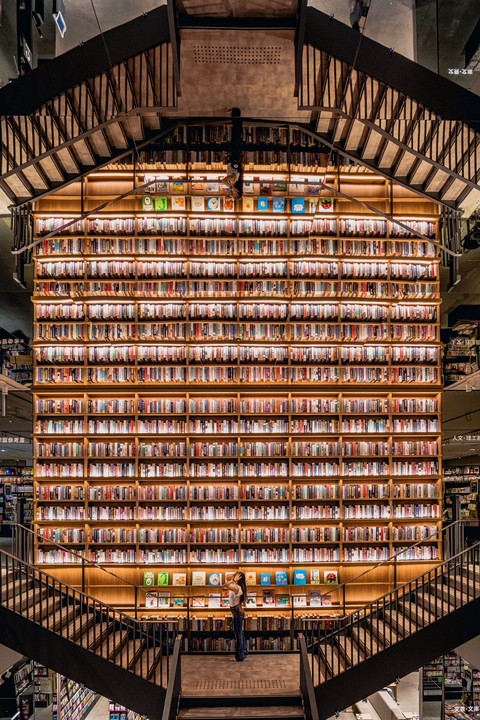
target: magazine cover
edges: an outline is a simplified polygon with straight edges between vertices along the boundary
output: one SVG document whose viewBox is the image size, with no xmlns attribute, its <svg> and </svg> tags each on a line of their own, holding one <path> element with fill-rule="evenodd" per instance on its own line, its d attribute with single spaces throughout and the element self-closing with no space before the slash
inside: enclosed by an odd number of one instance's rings
<svg viewBox="0 0 480 720">
<path fill-rule="evenodd" d="M 192 574 L 192 586 L 205 586 L 206 584 L 206 573 L 203 571 L 193 571 Z"/>
<path fill-rule="evenodd" d="M 280 570 L 275 572 L 275 579 L 276 585 L 287 585 L 288 583 L 287 571 L 285 570 Z"/>
<path fill-rule="evenodd" d="M 192 211 L 197 211 L 197 212 L 206 210 L 205 209 L 205 200 L 204 196 L 192 196 L 191 199 L 191 205 Z"/>
<path fill-rule="evenodd" d="M 156 212 L 160 212 L 167 211 L 167 197 L 165 196 L 156 196 L 155 199 L 155 210 Z"/>
<path fill-rule="evenodd" d="M 301 214 L 301 213 L 305 213 L 305 200 L 302 196 L 298 198 L 292 198 L 291 201 L 291 207 L 292 213 Z"/>
<path fill-rule="evenodd" d="M 271 583 L 271 578 L 270 573 L 261 573 L 260 578 L 260 585 L 270 585 Z"/>
<path fill-rule="evenodd" d="M 305 585 L 306 583 L 306 570 L 304 569 L 294 569 L 294 579 L 293 584 L 296 585 Z"/>
<path fill-rule="evenodd" d="M 160 572 L 158 572 L 157 584 L 160 586 L 169 584 L 169 573 L 164 571 Z"/>
<path fill-rule="evenodd" d="M 332 570 L 326 570 L 328 571 L 324 571 L 324 584 L 338 584 L 338 571 Z"/>
</svg>

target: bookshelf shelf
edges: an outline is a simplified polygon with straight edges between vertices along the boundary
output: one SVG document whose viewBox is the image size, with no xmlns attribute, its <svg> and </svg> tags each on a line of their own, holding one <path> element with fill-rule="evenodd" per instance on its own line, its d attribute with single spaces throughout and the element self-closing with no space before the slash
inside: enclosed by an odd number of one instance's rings
<svg viewBox="0 0 480 720">
<path fill-rule="evenodd" d="M 441 527 L 439 261 L 436 247 L 397 224 L 358 210 L 351 201 L 334 200 L 333 212 L 321 212 L 318 167 L 284 173 L 265 168 L 245 172 L 246 191 L 242 200 L 232 201 L 217 182 L 225 166 L 154 170 L 155 193 L 117 202 L 112 210 L 81 220 L 75 194 L 41 201 L 35 218 L 37 238 L 76 218 L 75 225 L 39 243 L 35 260 L 35 418 L 35 524 L 38 531 L 57 532 L 68 547 L 83 548 L 89 558 L 112 567 L 140 586 L 146 570 L 187 573 L 186 597 L 193 598 L 192 572 L 227 572 L 232 564 L 260 574 L 281 565 L 291 582 L 294 568 L 335 570 L 344 582 L 362 565 L 368 567 L 407 547 L 400 575 L 406 581 L 440 554 L 439 543 L 428 536 Z M 396 188 L 368 173 L 329 173 L 326 179 L 333 185 L 340 179 L 358 197 L 399 219 L 404 225 L 435 239 L 438 218 L 435 206 Z M 115 197 L 114 188 L 125 184 L 126 172 L 92 174 L 85 182 L 84 206 L 87 210 Z M 47 537 L 36 547 L 38 564 L 51 564 L 59 575 L 69 558 L 58 553 Z M 366 589 L 361 582 L 347 597 L 350 606 L 360 603 Z M 382 589 L 393 581 L 390 563 L 377 576 Z M 160 196 L 164 212 L 146 212 L 143 207 Z M 224 608 L 199 607 L 194 612 L 226 613 Z M 104 599 L 115 599 L 113 590 L 98 585 Z M 407 548 L 420 540 L 418 555 L 409 556 Z M 182 145 L 157 152 L 185 154 Z M 309 605 L 286 609 L 299 614 L 310 611 Z M 273 145 L 257 146 L 260 152 L 274 153 Z M 321 613 L 336 612 L 335 602 Z M 175 583 L 164 587 L 173 594 Z"/>
</svg>

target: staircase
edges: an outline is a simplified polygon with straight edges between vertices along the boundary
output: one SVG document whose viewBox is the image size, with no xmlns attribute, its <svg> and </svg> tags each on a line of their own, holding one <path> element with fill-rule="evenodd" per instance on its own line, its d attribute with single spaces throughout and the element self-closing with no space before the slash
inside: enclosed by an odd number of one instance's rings
<svg viewBox="0 0 480 720">
<path fill-rule="evenodd" d="M 86 686 L 98 693 L 154 720 L 159 720 L 162 714 L 169 674 L 169 666 L 175 634 L 174 623 L 140 622 L 85 594 L 6 552 L 0 550 L 0 643 L 5 645 Z"/>
<path fill-rule="evenodd" d="M 450 651 L 462 643 L 480 634 L 480 543 L 477 543 L 413 580 L 370 603 L 359 610 L 335 622 L 328 632 L 318 630 L 306 637 L 311 657 L 311 673 L 320 719 L 327 718 L 380 689 L 389 683 L 417 669 L 434 658 Z"/>
</svg>

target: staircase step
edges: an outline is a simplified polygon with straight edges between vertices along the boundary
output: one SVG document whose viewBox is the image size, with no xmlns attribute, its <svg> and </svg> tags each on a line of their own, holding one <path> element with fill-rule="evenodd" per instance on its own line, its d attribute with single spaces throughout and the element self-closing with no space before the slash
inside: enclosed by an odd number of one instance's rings
<svg viewBox="0 0 480 720">
<path fill-rule="evenodd" d="M 341 653 L 345 660 L 346 666 L 349 667 L 356 665 L 364 659 L 364 655 L 357 644 L 355 638 L 354 634 L 350 634 L 350 630 L 346 633 L 341 633 L 338 637 L 338 645 Z"/>
<path fill-rule="evenodd" d="M 97 654 L 107 659 L 113 660 L 120 651 L 122 647 L 127 640 L 128 634 L 126 630 L 117 630 L 107 634 L 107 636 L 98 649 Z"/>
<path fill-rule="evenodd" d="M 59 632 L 64 625 L 70 621 L 78 610 L 74 605 L 66 605 L 51 614 L 47 614 L 42 620 L 42 626 L 55 632 Z"/>
<path fill-rule="evenodd" d="M 84 633 L 83 633 L 81 638 L 77 641 L 82 647 L 87 648 L 93 651 L 104 641 L 108 633 L 112 632 L 112 624 L 103 620 L 98 620 Z"/>
<path fill-rule="evenodd" d="M 391 626 L 399 637 L 403 637 L 411 633 L 415 632 L 416 626 L 415 622 L 410 618 L 404 615 L 400 612 L 390 608 L 384 611 L 383 610 L 384 619 L 387 624 Z"/>
<path fill-rule="evenodd" d="M 77 608 L 75 613 L 69 623 L 59 631 L 62 636 L 74 642 L 81 638 L 95 622 L 95 617 L 93 613 L 89 613 L 85 608 Z"/>
<path fill-rule="evenodd" d="M 371 631 L 384 648 L 397 643 L 402 638 L 396 631 L 394 627 L 393 627 L 383 620 L 375 618 L 372 618 L 367 621 Z"/>
<path fill-rule="evenodd" d="M 398 605 L 403 615 L 409 620 L 410 618 L 417 627 L 421 628 L 436 621 L 435 615 L 423 606 L 421 604 L 405 602 L 399 602 Z M 409 629 L 409 625 L 407 625 L 407 629 Z"/>
<path fill-rule="evenodd" d="M 260 720 L 266 720 L 270 718 L 281 718 L 285 720 L 289 718 L 296 720 L 305 717 L 303 707 L 295 705 L 281 705 L 239 706 L 233 703 L 222 706 L 212 707 L 192 707 L 180 709 L 177 718 L 185 720 L 210 720 L 214 718 L 229 720 L 232 718 L 239 719 L 254 720 L 257 718 Z M 268 700 L 268 696 L 264 699 Z"/>
<path fill-rule="evenodd" d="M 363 653 L 364 657 L 370 657 L 378 653 L 383 647 L 377 640 L 375 635 L 366 624 L 362 627 L 355 626 L 350 631 L 356 643 Z"/>
<path fill-rule="evenodd" d="M 345 661 L 337 646 L 333 646 L 330 644 L 320 643 L 319 646 L 320 654 L 328 669 L 327 678 L 337 675 L 345 669 Z"/>
<path fill-rule="evenodd" d="M 125 669 L 129 669 L 135 666 L 142 651 L 144 646 L 144 639 L 136 639 L 134 640 L 128 640 L 122 648 L 119 656 L 115 662 Z"/>
<path fill-rule="evenodd" d="M 200 695 L 197 693 L 182 693 L 179 705 L 181 709 L 194 708 L 213 708 L 219 705 L 221 706 L 234 705 L 240 707 L 258 707 L 262 705 L 275 706 L 303 707 L 302 697 L 300 693 L 266 694 L 262 695 L 254 694 L 248 694 L 248 690 L 238 691 L 229 693 L 210 695 Z"/>
<path fill-rule="evenodd" d="M 147 650 L 144 649 L 138 658 L 133 670 L 136 675 L 142 676 L 145 680 L 150 680 L 155 673 L 158 664 L 162 654 L 158 648 L 150 648 Z"/>
</svg>

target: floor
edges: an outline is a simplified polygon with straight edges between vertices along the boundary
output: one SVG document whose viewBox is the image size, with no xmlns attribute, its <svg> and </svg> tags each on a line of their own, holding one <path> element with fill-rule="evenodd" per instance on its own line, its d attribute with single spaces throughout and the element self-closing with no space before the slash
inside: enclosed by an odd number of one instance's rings
<svg viewBox="0 0 480 720">
<path fill-rule="evenodd" d="M 236 662 L 233 655 L 182 655 L 182 690 L 185 695 L 203 695 L 207 696 L 231 694 L 237 694 L 243 691 L 253 695 L 264 695 L 266 691 L 276 694 L 286 695 L 295 693 L 299 691 L 299 656 L 295 654 L 251 654 L 241 663 Z"/>
</svg>

